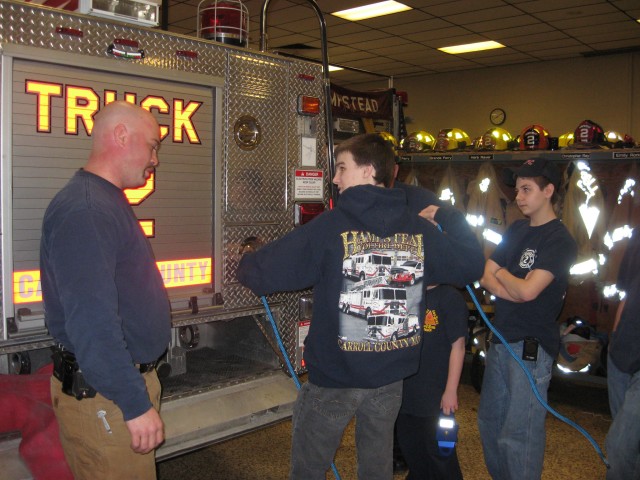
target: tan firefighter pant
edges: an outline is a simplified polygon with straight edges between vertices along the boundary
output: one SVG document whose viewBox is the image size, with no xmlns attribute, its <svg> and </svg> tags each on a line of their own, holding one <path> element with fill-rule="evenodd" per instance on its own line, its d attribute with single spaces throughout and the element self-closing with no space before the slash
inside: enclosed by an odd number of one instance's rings
<svg viewBox="0 0 640 480">
<path fill-rule="evenodd" d="M 98 394 L 94 398 L 79 400 L 62 392 L 61 382 L 52 376 L 51 381 L 51 395 L 53 407 L 60 427 L 60 437 L 66 459 L 76 480 L 156 480 L 155 451 L 144 455 L 135 453 L 130 447 L 131 437 L 120 410 L 113 402 Z M 155 369 L 143 374 L 150 399 L 155 409 L 159 410 L 161 387 Z M 105 416 L 112 433 L 108 433 L 106 426 L 97 413 L 102 410 L 106 412 Z"/>
</svg>

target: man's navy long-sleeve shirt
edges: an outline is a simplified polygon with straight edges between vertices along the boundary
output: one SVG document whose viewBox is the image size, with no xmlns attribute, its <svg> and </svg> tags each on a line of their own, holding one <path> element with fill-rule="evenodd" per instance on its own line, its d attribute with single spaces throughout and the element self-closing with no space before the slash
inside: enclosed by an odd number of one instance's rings
<svg viewBox="0 0 640 480">
<path fill-rule="evenodd" d="M 55 340 L 74 353 L 88 383 L 102 395 L 114 401 L 123 412 L 126 421 L 145 413 L 151 406 L 144 381 L 134 364 L 154 362 L 167 348 L 170 338 L 170 308 L 165 288 L 150 246 L 122 190 L 99 176 L 80 170 L 52 200 L 44 216 L 40 256 L 41 279 L 47 328 Z"/>
</svg>

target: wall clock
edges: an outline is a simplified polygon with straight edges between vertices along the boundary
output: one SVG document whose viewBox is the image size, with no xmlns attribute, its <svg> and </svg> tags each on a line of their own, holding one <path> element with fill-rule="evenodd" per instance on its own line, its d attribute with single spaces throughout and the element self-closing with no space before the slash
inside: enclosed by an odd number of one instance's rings
<svg viewBox="0 0 640 480">
<path fill-rule="evenodd" d="M 497 126 L 501 125 L 505 122 L 506 118 L 506 112 L 501 108 L 494 108 L 490 113 L 490 120 L 492 124 Z"/>
</svg>

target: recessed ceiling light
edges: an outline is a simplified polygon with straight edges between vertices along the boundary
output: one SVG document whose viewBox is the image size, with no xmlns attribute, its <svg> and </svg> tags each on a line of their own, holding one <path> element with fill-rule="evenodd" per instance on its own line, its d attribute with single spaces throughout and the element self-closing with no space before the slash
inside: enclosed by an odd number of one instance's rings
<svg viewBox="0 0 640 480">
<path fill-rule="evenodd" d="M 438 48 L 438 50 L 451 54 L 458 54 L 478 51 L 494 49 L 500 48 L 504 48 L 505 46 L 497 42 L 493 41 L 483 41 L 485 42 L 480 42 L 468 44 Z"/>
<path fill-rule="evenodd" d="M 332 13 L 332 15 L 351 21 L 356 21 L 400 12 L 410 10 L 413 8 L 395 1 L 389 0 L 340 11 Z"/>
</svg>

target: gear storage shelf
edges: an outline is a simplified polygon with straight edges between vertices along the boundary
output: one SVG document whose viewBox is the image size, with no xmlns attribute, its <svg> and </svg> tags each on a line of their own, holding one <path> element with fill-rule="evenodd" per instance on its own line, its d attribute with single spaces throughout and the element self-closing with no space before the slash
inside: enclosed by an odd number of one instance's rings
<svg viewBox="0 0 640 480">
<path fill-rule="evenodd" d="M 640 148 L 630 148 L 628 149 L 577 149 L 543 150 L 483 151 L 461 151 L 418 153 L 400 153 L 399 156 L 401 165 L 455 162 L 484 162 L 488 161 L 521 163 L 530 158 L 545 158 L 559 162 L 567 162 L 580 160 L 593 161 L 640 161 Z"/>
</svg>

